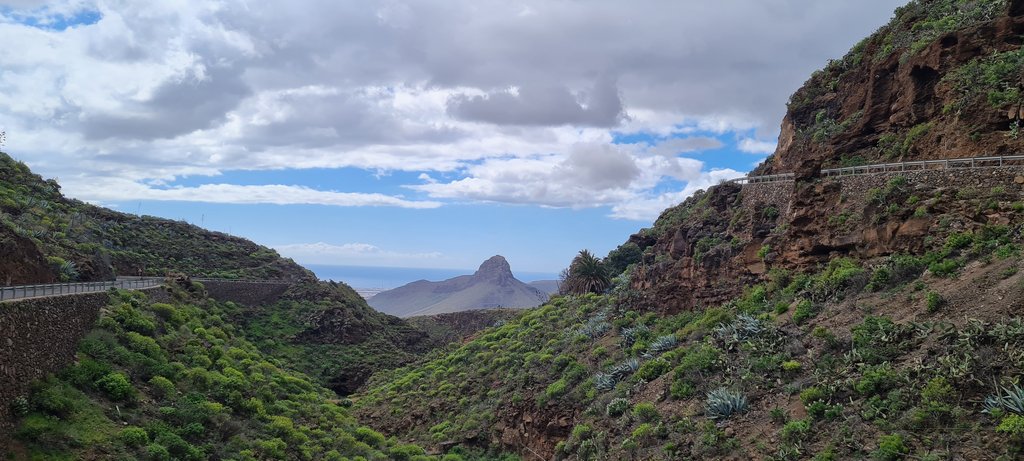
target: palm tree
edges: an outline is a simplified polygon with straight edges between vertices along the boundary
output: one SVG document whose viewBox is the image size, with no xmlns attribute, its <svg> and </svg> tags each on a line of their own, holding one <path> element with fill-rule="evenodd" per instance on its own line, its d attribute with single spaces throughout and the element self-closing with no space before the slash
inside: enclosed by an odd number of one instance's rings
<svg viewBox="0 0 1024 461">
<path fill-rule="evenodd" d="M 584 249 L 575 257 L 569 267 L 563 271 L 561 276 L 560 293 L 567 294 L 602 293 L 611 286 L 611 279 L 602 261 L 587 250 Z"/>
</svg>

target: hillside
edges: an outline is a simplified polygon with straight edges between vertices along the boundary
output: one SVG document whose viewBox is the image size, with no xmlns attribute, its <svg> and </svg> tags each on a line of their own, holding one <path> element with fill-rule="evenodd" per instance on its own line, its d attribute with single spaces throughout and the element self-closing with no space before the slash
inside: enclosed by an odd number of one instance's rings
<svg viewBox="0 0 1024 461">
<path fill-rule="evenodd" d="M 889 161 L 1003 155 L 1020 152 L 1021 38 L 1024 33 L 1024 1 L 923 0 L 898 9 L 893 20 L 809 80 L 790 101 L 778 149 L 754 174 L 797 173 L 795 182 L 717 185 L 663 212 L 652 228 L 640 231 L 604 259 L 621 276 L 610 293 L 557 298 L 450 351 L 405 368 L 378 374 L 357 401 L 357 415 L 375 426 L 429 446 L 462 442 L 505 448 L 546 459 L 877 459 L 1020 459 L 1024 430 L 1024 392 L 1017 386 L 1023 373 L 1024 276 L 1021 272 L 1024 237 L 1024 166 L 898 172 L 823 179 L 821 168 Z"/>
<path fill-rule="evenodd" d="M 379 293 L 368 300 L 369 304 L 379 311 L 401 317 L 438 314 L 472 309 L 536 307 L 548 299 L 548 295 L 541 291 L 516 279 L 513 275 L 509 264 L 502 256 L 495 256 L 482 263 L 474 274 L 452 278 L 441 282 L 419 281 Z"/>
<path fill-rule="evenodd" d="M 357 390 L 374 371 L 393 368 L 413 361 L 433 347 L 448 344 L 431 336 L 401 319 L 375 311 L 353 290 L 345 284 L 330 282 L 320 282 L 293 286 L 276 302 L 270 305 L 239 308 L 230 319 L 238 326 L 247 338 L 269 355 L 285 360 L 290 366 L 315 378 L 320 383 L 341 395 L 347 395 Z"/>
<path fill-rule="evenodd" d="M 208 231 L 188 223 L 147 216 L 138 216 L 117 212 L 64 197 L 56 180 L 44 180 L 25 165 L 0 151 L 0 284 L 24 284 L 63 281 L 90 281 L 111 279 L 116 275 L 138 275 L 161 276 L 170 271 L 196 276 L 236 278 L 315 280 L 315 275 L 288 259 L 282 258 L 273 250 L 244 239 L 221 233 Z"/>
<path fill-rule="evenodd" d="M 289 370 L 287 361 L 268 355 L 242 337 L 238 327 L 226 321 L 239 307 L 201 298 L 201 287 L 193 286 L 187 291 L 177 288 L 165 302 L 156 302 L 140 292 L 114 292 L 98 323 L 79 346 L 77 363 L 55 376 L 36 383 L 30 395 L 16 400 L 11 408 L 21 418 L 13 445 L 0 448 L 6 459 L 86 460 L 103 459 L 199 460 L 204 459 L 249 460 L 442 459 L 425 455 L 422 447 L 398 442 L 356 422 L 347 409 L 349 404 L 304 375 Z M 444 460 L 492 459 L 472 450 L 458 448 Z"/>
</svg>

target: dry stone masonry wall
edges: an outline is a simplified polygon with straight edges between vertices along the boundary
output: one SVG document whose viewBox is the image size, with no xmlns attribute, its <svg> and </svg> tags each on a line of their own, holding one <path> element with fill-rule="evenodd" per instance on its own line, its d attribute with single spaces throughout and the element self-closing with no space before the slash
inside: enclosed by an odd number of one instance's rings
<svg viewBox="0 0 1024 461">
<path fill-rule="evenodd" d="M 251 306 L 273 303 L 291 286 L 287 283 L 254 282 L 238 281 L 214 281 L 206 280 L 201 282 L 204 286 L 209 297 L 224 302 L 228 301 Z"/>
</svg>

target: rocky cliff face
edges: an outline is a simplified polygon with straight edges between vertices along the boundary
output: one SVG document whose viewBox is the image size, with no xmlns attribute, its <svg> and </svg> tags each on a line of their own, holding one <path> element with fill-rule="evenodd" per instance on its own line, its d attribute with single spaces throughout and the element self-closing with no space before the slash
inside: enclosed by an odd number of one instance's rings
<svg viewBox="0 0 1024 461">
<path fill-rule="evenodd" d="M 389 314 L 404 317 L 416 315 L 429 315 L 473 309 L 508 307 L 514 308 L 535 307 L 548 299 L 548 295 L 516 279 L 512 273 L 509 263 L 501 256 L 494 256 L 485 261 L 473 275 L 461 276 L 439 282 L 417 281 L 395 289 L 382 292 L 369 299 L 368 303 L 376 309 Z"/>
<path fill-rule="evenodd" d="M 948 0 L 922 0 L 898 9 L 892 21 L 855 46 L 846 56 L 814 74 L 790 99 L 776 152 L 751 174 L 797 173 L 796 184 L 719 185 L 663 212 L 654 226 L 629 239 L 645 252 L 633 275 L 633 288 L 644 294 L 637 302 L 668 312 L 718 304 L 733 297 L 773 267 L 806 271 L 833 257 L 846 255 L 868 258 L 902 252 L 921 253 L 942 242 L 948 233 L 1007 223 L 1006 213 L 1022 175 L 1020 169 L 1006 168 L 989 177 L 976 170 L 968 174 L 927 173 L 865 177 L 837 180 L 818 178 L 822 168 L 915 160 L 1024 154 L 1024 48 L 1024 0 L 960 2 Z M 975 202 L 963 202 L 968 194 Z"/>
</svg>

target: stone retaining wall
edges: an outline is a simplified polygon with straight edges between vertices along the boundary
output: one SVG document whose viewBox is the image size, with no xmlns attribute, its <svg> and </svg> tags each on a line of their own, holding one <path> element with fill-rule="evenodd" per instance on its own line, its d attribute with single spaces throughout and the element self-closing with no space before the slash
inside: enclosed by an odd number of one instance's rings
<svg viewBox="0 0 1024 461">
<path fill-rule="evenodd" d="M 208 296 L 222 302 L 230 301 L 241 304 L 252 306 L 275 302 L 291 285 L 284 283 L 248 282 L 242 281 L 203 281 L 202 283 L 206 289 Z"/>
<path fill-rule="evenodd" d="M 18 300 L 0 303 L 0 448 L 6 444 L 15 420 L 11 410 L 11 404 L 17 396 L 26 396 L 32 383 L 36 380 L 57 372 L 74 362 L 79 341 L 92 329 L 99 316 L 100 309 L 110 303 L 110 295 L 106 292 L 100 292 Z M 166 291 L 158 287 L 144 290 L 154 300 L 167 299 Z"/>
<path fill-rule="evenodd" d="M 775 207 L 782 216 L 788 213 L 794 186 L 794 182 L 774 182 L 772 183 L 756 183 L 743 185 L 741 194 L 742 206 L 749 211 L 754 211 L 767 206 Z"/>
<path fill-rule="evenodd" d="M 841 185 L 841 192 L 847 197 L 865 197 L 871 188 L 884 188 L 893 177 L 905 177 L 910 188 L 918 184 L 944 187 L 954 194 L 961 191 L 986 193 L 995 187 L 1002 187 L 1009 193 L 1021 193 L 1024 189 L 1024 185 L 1017 182 L 1019 180 L 1024 181 L 1024 167 L 1018 166 L 963 169 L 942 169 L 894 172 L 844 177 L 824 178 L 823 181 L 838 181 Z"/>
</svg>

